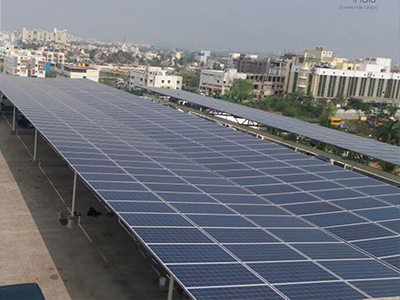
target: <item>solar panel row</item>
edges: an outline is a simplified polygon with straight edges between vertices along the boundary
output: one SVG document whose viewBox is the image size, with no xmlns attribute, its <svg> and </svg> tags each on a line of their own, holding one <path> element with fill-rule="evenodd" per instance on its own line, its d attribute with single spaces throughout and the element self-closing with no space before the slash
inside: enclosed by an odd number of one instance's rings
<svg viewBox="0 0 400 300">
<path fill-rule="evenodd" d="M 302 121 L 247 107 L 192 93 L 184 91 L 149 87 L 142 87 L 153 92 L 183 100 L 206 107 L 211 108 L 253 121 L 289 132 L 293 133 L 342 148 L 348 150 L 363 154 L 377 159 L 395 164 L 400 166 L 400 151 L 398 147 L 345 133 L 315 125 Z"/>
<path fill-rule="evenodd" d="M 400 274 L 398 269 L 388 267 L 387 263 L 396 266 L 395 258 L 399 256 L 399 233 L 391 222 L 395 222 L 399 208 L 398 189 L 293 152 L 271 143 L 267 143 L 119 91 L 86 81 L 17 79 L 1 76 L 0 88 L 21 110 L 80 175 L 123 220 L 194 298 L 203 299 L 288 299 L 357 299 L 371 297 L 400 295 L 397 285 Z M 372 289 L 371 284 L 378 281 L 386 288 Z"/>
</svg>

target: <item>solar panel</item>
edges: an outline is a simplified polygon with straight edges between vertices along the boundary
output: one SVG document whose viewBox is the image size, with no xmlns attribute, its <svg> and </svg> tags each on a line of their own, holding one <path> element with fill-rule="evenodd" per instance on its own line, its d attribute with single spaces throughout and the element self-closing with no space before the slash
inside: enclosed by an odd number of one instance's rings
<svg viewBox="0 0 400 300">
<path fill-rule="evenodd" d="M 398 147 L 389 144 L 383 143 L 342 132 L 319 126 L 295 119 L 251 108 L 228 102 L 199 95 L 185 91 L 148 87 L 142 87 L 148 90 L 164 95 L 187 101 L 193 103 L 206 107 L 211 108 L 250 120 L 258 122 L 262 124 L 290 132 L 348 150 L 363 154 L 377 159 L 395 164 L 400 166 L 400 151 Z"/>
<path fill-rule="evenodd" d="M 119 216 L 132 232 L 194 299 L 207 299 L 219 296 L 236 299 L 248 291 L 248 299 L 256 299 L 261 294 L 265 299 L 292 298 L 340 299 L 365 298 L 371 295 L 353 286 L 352 279 L 341 278 L 342 269 L 333 265 L 337 272 L 321 265 L 326 260 L 369 258 L 359 262 L 373 261 L 380 271 L 370 280 L 383 280 L 388 273 L 400 279 L 397 261 L 390 258 L 400 254 L 400 248 L 395 246 L 400 236 L 391 222 L 398 209 L 395 197 L 399 190 L 366 177 L 291 151 L 271 143 L 260 140 L 114 89 L 85 80 L 35 80 L 1 75 L 0 88 L 103 201 Z M 357 178 L 362 184 L 343 184 L 339 178 Z M 310 281 L 305 285 L 301 280 L 301 274 Z M 328 282 L 321 282 L 314 274 L 318 274 Z M 357 199 L 369 199 L 356 204 Z M 340 174 L 330 178 L 326 174 Z"/>
</svg>

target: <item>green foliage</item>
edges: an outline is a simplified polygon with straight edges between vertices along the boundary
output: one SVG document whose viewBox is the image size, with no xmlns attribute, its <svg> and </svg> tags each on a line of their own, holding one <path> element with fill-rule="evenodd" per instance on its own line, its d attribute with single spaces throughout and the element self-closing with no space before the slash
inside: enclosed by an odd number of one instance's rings
<svg viewBox="0 0 400 300">
<path fill-rule="evenodd" d="M 228 93 L 226 94 L 224 98 L 229 101 L 233 102 L 237 102 L 241 103 L 245 100 L 251 100 L 252 96 L 253 84 L 247 80 L 239 79 L 235 80 L 230 88 Z"/>
<path fill-rule="evenodd" d="M 371 110 L 372 106 L 370 103 L 366 103 L 362 101 L 364 100 L 351 98 L 352 99 L 349 99 L 346 109 L 353 109 L 360 110 L 364 112 L 368 112 Z"/>
<path fill-rule="evenodd" d="M 400 122 L 398 121 L 389 121 L 391 122 L 384 123 L 382 127 L 378 130 L 378 140 L 391 144 L 395 145 L 400 146 Z"/>
<path fill-rule="evenodd" d="M 386 162 L 380 161 L 378 164 L 382 171 L 383 171 L 394 174 L 394 175 L 398 175 L 399 174 L 398 167 L 396 165 Z"/>
<path fill-rule="evenodd" d="M 143 90 L 139 89 L 141 90 L 130 89 L 128 92 L 137 96 L 143 96 L 144 94 Z"/>
<path fill-rule="evenodd" d="M 183 77 L 183 82 L 182 89 L 185 90 L 194 92 L 198 89 L 200 80 L 200 76 L 197 74 L 193 72 L 184 72 L 177 74 Z"/>
<path fill-rule="evenodd" d="M 49 78 L 56 78 L 57 76 L 57 72 L 54 70 L 52 70 L 44 75 L 46 76 L 44 77 Z"/>
</svg>

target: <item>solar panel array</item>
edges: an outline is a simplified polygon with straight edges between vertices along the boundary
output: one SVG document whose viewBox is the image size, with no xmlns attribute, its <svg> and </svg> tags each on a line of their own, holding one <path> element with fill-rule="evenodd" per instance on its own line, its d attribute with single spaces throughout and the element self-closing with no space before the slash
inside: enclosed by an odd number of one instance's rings
<svg viewBox="0 0 400 300">
<path fill-rule="evenodd" d="M 131 229 L 138 238 L 176 279 L 191 297 L 201 299 L 358 299 L 374 297 L 400 296 L 400 204 L 399 189 L 383 183 L 306 156 L 272 143 L 261 140 L 106 86 L 86 80 L 53 79 L 41 80 L 1 75 L 0 89 L 29 119 L 80 176 L 99 196 Z"/>
<path fill-rule="evenodd" d="M 211 108 L 250 120 L 285 131 L 293 133 L 345 149 L 351 151 L 394 164 L 400 165 L 400 147 L 370 139 L 364 138 L 336 130 L 331 129 L 299 120 L 236 104 L 204 96 L 184 91 L 149 87 L 142 87 L 148 90 L 193 103 L 206 107 Z"/>
</svg>

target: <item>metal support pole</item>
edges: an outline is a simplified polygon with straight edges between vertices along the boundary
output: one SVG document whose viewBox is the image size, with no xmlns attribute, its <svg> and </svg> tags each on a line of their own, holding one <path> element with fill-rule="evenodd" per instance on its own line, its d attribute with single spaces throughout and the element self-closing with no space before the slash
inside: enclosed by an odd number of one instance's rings
<svg viewBox="0 0 400 300">
<path fill-rule="evenodd" d="M 173 298 L 174 283 L 174 279 L 171 275 L 170 277 L 169 284 L 168 296 L 167 300 L 172 300 Z"/>
<path fill-rule="evenodd" d="M 71 216 L 74 216 L 75 208 L 76 193 L 77 179 L 77 174 L 75 171 L 74 173 L 73 186 L 72 201 Z"/>
<path fill-rule="evenodd" d="M 37 146 L 38 132 L 36 128 L 35 129 L 34 145 L 33 157 L 33 161 L 35 162 L 37 158 Z"/>
<path fill-rule="evenodd" d="M 16 118 L 17 110 L 15 106 L 14 105 L 13 112 L 13 117 L 12 128 L 12 132 L 15 132 L 16 122 Z"/>
</svg>

